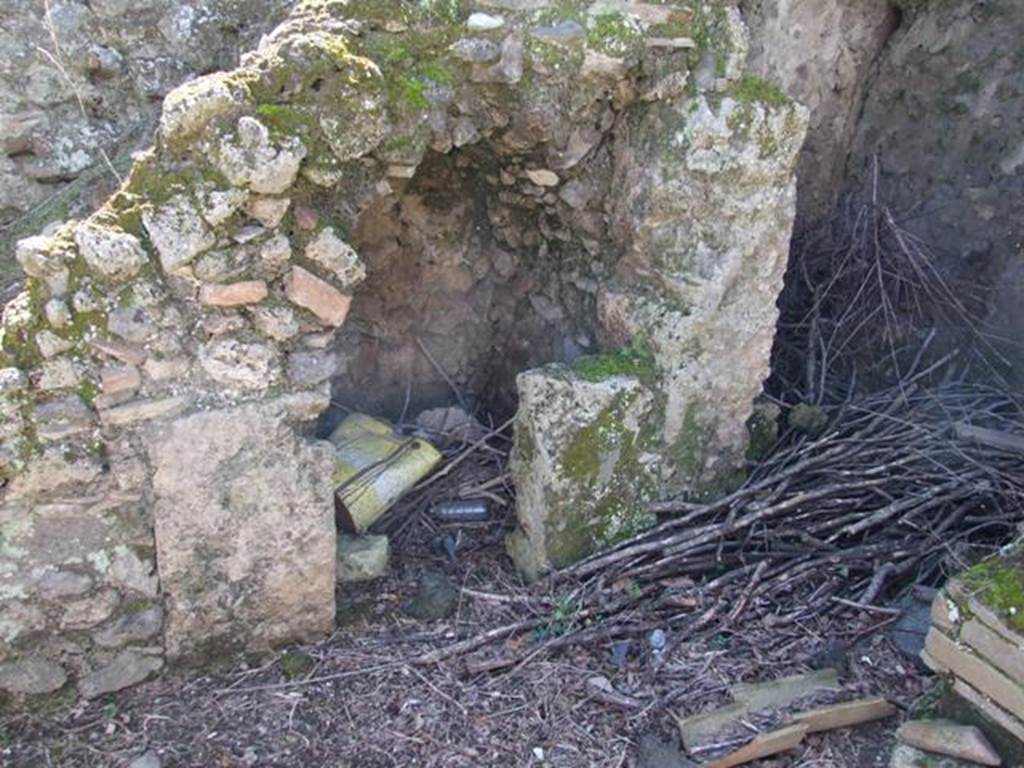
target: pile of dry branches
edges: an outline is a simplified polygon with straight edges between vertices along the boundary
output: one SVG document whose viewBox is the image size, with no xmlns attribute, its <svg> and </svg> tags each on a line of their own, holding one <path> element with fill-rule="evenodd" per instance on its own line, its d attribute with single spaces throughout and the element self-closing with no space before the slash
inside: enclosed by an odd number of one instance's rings
<svg viewBox="0 0 1024 768">
<path fill-rule="evenodd" d="M 818 437 L 790 434 L 738 491 L 708 504 L 662 502 L 651 505 L 657 513 L 673 516 L 650 531 L 555 574 L 537 588 L 568 601 L 571 620 L 542 649 L 637 635 L 657 627 L 667 630 L 679 640 L 695 641 L 752 621 L 771 628 L 801 622 L 825 614 L 851 611 L 880 616 L 885 624 L 899 612 L 876 604 L 911 584 L 937 585 L 945 575 L 1008 541 L 1024 518 L 1024 455 L 1010 445 L 1024 435 L 1024 402 L 996 389 L 957 381 L 926 387 L 920 382 L 933 372 L 934 365 L 897 386 L 829 408 L 831 422 Z M 546 618 L 536 615 L 424 656 L 431 663 L 543 625 Z M 1003 435 L 1007 442 L 985 440 L 985 435 Z"/>
<path fill-rule="evenodd" d="M 880 201 L 877 183 L 865 194 L 850 195 L 824 224 L 795 236 L 785 288 L 780 298 L 780 320 L 774 353 L 772 390 L 789 399 L 818 404 L 846 396 L 858 375 L 876 387 L 878 382 L 893 383 L 907 375 L 909 359 L 914 357 L 924 336 L 934 327 L 970 354 L 992 379 L 1009 365 L 981 331 L 979 317 L 985 313 L 985 291 L 979 284 L 960 278 L 952 283 L 951 270 L 940 265 L 937 252 L 908 228 L 902 217 Z"/>
</svg>

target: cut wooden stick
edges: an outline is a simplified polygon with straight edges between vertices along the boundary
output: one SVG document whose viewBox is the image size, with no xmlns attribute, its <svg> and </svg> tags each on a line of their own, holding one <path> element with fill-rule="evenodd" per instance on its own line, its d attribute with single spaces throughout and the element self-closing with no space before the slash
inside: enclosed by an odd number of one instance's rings
<svg viewBox="0 0 1024 768">
<path fill-rule="evenodd" d="M 893 716 L 897 711 L 895 706 L 883 698 L 869 698 L 820 708 L 799 713 L 792 717 L 793 723 L 806 725 L 808 734 L 848 727 Z"/>
<path fill-rule="evenodd" d="M 802 741 L 808 730 L 807 724 L 798 723 L 781 729 L 760 735 L 747 745 L 727 756 L 708 764 L 708 768 L 731 768 L 796 748 Z"/>
</svg>

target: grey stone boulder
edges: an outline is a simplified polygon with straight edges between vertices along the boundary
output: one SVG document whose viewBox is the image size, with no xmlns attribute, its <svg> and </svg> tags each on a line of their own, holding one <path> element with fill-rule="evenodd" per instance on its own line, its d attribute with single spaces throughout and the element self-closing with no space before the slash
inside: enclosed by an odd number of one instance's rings
<svg viewBox="0 0 1024 768">
<path fill-rule="evenodd" d="M 85 698 L 93 698 L 138 684 L 160 670 L 165 664 L 159 655 L 146 654 L 140 651 L 127 650 L 119 653 L 110 661 L 82 677 L 78 682 L 79 693 Z"/>
<path fill-rule="evenodd" d="M 507 548 L 516 565 L 530 578 L 536 578 L 550 568 L 568 565 L 593 551 L 644 529 L 655 521 L 643 508 L 643 502 L 652 498 L 658 488 L 650 420 L 656 417 L 654 394 L 635 376 L 621 374 L 594 381 L 579 371 L 560 364 L 520 374 L 516 381 L 520 398 L 511 468 L 517 488 L 517 529 L 508 539 Z"/>
<path fill-rule="evenodd" d="M 20 694 L 40 695 L 53 692 L 63 687 L 67 680 L 67 676 L 62 666 L 50 660 L 30 657 L 0 664 L 0 689 L 13 693 Z"/>
<path fill-rule="evenodd" d="M 390 553 L 388 536 L 372 535 L 355 536 L 339 534 L 337 545 L 337 579 L 338 583 L 368 581 L 384 576 L 387 572 Z"/>
<path fill-rule="evenodd" d="M 116 648 L 127 644 L 141 642 L 151 639 L 159 633 L 163 625 L 164 611 L 158 606 L 152 606 L 138 611 L 126 613 L 94 633 L 93 638 L 97 645 L 107 648 Z"/>
</svg>

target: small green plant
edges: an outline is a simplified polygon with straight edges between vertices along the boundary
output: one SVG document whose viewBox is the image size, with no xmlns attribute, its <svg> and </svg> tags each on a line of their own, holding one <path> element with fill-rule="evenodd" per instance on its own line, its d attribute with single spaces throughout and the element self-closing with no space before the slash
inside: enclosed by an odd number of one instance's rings
<svg viewBox="0 0 1024 768">
<path fill-rule="evenodd" d="M 289 651 L 284 653 L 280 660 L 280 666 L 283 673 L 287 679 L 292 680 L 302 677 L 312 671 L 315 665 L 314 660 L 306 653 L 299 651 Z"/>
<path fill-rule="evenodd" d="M 789 106 L 792 102 L 779 85 L 773 82 L 751 75 L 744 75 L 730 88 L 730 93 L 737 101 L 761 103 L 773 107 L 780 107 Z"/>
<path fill-rule="evenodd" d="M 117 704 L 114 702 L 108 702 L 102 709 L 102 715 L 104 719 L 110 721 L 117 717 L 119 710 Z"/>
<path fill-rule="evenodd" d="M 562 636 L 567 633 L 575 622 L 579 611 L 579 605 L 571 595 L 557 597 L 547 624 L 534 630 L 534 639 L 540 641 Z"/>
<path fill-rule="evenodd" d="M 594 49 L 611 56 L 623 56 L 627 54 L 637 45 L 643 36 L 642 30 L 632 19 L 618 12 L 600 14 L 592 19 L 589 26 L 587 38 L 588 45 Z"/>
</svg>

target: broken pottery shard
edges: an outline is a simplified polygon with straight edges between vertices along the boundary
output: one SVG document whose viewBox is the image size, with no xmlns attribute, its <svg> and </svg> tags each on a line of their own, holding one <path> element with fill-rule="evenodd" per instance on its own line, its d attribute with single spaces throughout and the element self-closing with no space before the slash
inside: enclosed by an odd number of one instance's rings
<svg viewBox="0 0 1024 768">
<path fill-rule="evenodd" d="M 797 723 L 805 724 L 808 728 L 808 734 L 848 727 L 892 716 L 898 712 L 893 704 L 881 698 L 867 699 L 843 703 L 798 713 L 792 719 Z"/>
<path fill-rule="evenodd" d="M 359 413 L 348 416 L 334 431 L 328 440 L 335 446 L 335 469 L 332 476 L 339 524 L 348 532 L 361 534 L 407 491 L 423 478 L 440 462 L 442 457 L 432 445 L 423 439 L 399 437 L 386 422 Z"/>
<path fill-rule="evenodd" d="M 298 305 L 309 310 L 325 323 L 336 327 L 344 324 L 351 304 L 351 297 L 345 295 L 326 282 L 301 267 L 293 266 L 285 281 L 285 291 L 289 300 Z"/>
<path fill-rule="evenodd" d="M 799 745 L 808 731 L 807 725 L 797 724 L 758 736 L 750 743 L 732 754 L 708 764 L 708 768 L 731 768 L 786 751 L 793 749 Z"/>
<path fill-rule="evenodd" d="M 1001 758 L 981 731 L 977 727 L 958 724 L 951 720 L 929 720 L 909 721 L 902 724 L 897 732 L 897 738 L 904 743 L 925 751 L 965 760 L 988 766 L 999 766 L 1003 763 Z"/>
<path fill-rule="evenodd" d="M 246 281 L 222 285 L 214 284 L 203 285 L 200 291 L 200 301 L 209 306 L 227 308 L 259 303 L 267 297 L 268 291 L 266 283 L 260 279 L 256 281 Z"/>
</svg>

